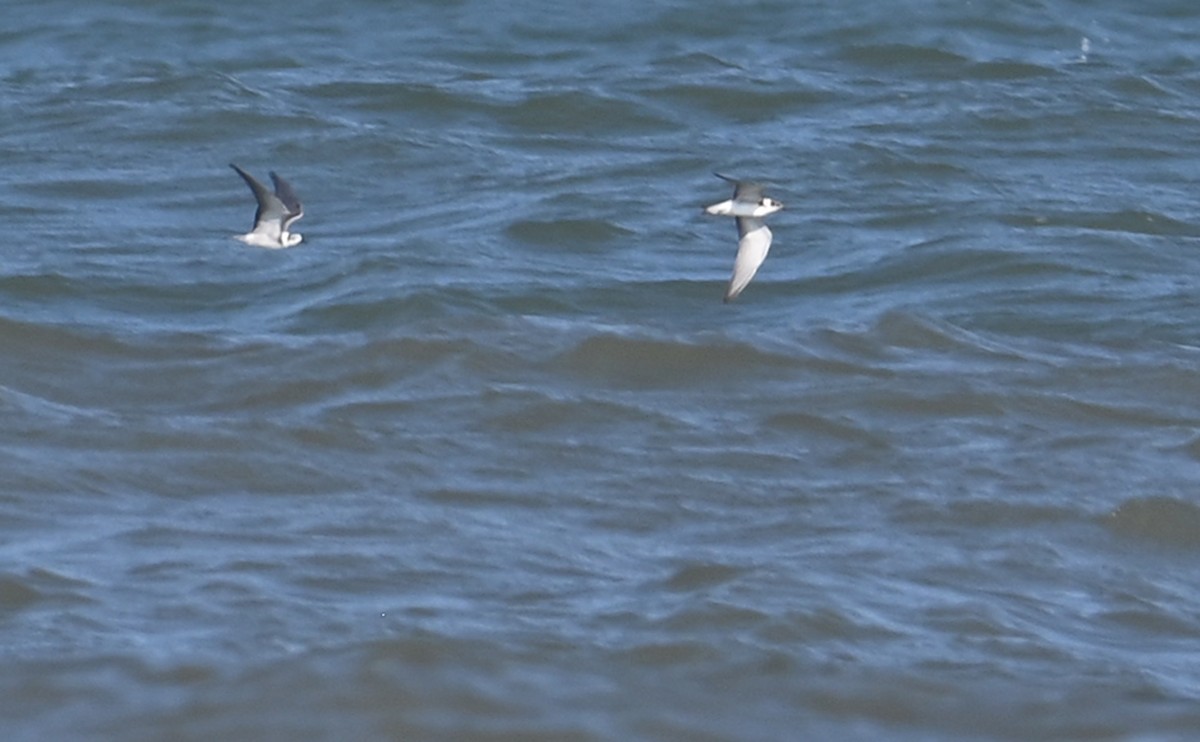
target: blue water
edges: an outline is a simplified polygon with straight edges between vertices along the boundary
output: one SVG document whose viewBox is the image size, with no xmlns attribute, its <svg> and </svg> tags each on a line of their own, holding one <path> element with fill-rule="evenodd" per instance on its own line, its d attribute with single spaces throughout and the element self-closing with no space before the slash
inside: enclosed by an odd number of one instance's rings
<svg viewBox="0 0 1200 742">
<path fill-rule="evenodd" d="M 1195 173 L 1200 172 L 1200 10 L 1189 3 L 627 3 L 281 3 L 10 2 L 0 38 L 0 568 L 0 722 L 11 740 L 735 740 L 1192 739 L 1200 725 L 1200 504 L 1198 238 Z M 787 208 L 771 218 L 772 253 L 736 303 L 721 303 L 737 245 L 733 221 L 700 211 L 730 194 L 714 170 L 760 180 Z M 305 203 L 302 245 L 278 252 L 247 247 L 231 237 L 250 229 L 255 203 L 228 163 L 285 176 Z"/>
</svg>

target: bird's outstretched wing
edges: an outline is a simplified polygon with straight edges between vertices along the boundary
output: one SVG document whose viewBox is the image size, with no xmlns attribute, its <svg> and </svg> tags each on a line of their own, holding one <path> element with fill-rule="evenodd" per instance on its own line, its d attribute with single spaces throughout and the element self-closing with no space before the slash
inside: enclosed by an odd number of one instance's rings
<svg viewBox="0 0 1200 742">
<path fill-rule="evenodd" d="M 733 199 L 736 201 L 751 202 L 756 204 L 762 201 L 764 194 L 764 186 L 760 183 L 748 181 L 742 181 L 725 175 L 720 173 L 713 173 L 718 177 L 729 182 L 734 184 L 735 188 Z"/>
<path fill-rule="evenodd" d="M 281 218 L 282 230 L 288 230 L 291 224 L 303 216 L 303 207 L 289 183 L 272 171 L 270 176 L 275 187 L 275 195 L 282 204 L 285 210 Z"/>
<path fill-rule="evenodd" d="M 287 210 L 280 198 L 267 189 L 261 182 L 235 164 L 229 164 L 243 179 L 251 190 L 257 201 L 257 209 L 255 215 L 255 222 L 252 233 L 256 233 L 268 238 L 278 239 L 283 228 L 282 221 L 287 214 Z"/>
<path fill-rule="evenodd" d="M 772 240 L 772 234 L 762 219 L 747 217 L 738 217 L 737 222 L 739 237 L 738 249 L 731 278 L 724 299 L 726 303 L 734 300 L 748 285 L 767 256 Z"/>
</svg>

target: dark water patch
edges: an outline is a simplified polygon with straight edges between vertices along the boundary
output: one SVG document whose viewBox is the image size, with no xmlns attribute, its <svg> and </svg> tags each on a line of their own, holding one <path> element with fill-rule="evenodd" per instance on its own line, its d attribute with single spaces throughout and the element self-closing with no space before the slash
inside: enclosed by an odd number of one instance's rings
<svg viewBox="0 0 1200 742">
<path fill-rule="evenodd" d="M 997 419 L 1006 413 L 1006 402 L 992 391 L 972 388 L 969 384 L 957 383 L 934 383 L 932 389 L 897 390 L 891 393 L 866 395 L 877 409 L 899 416 L 903 420 L 968 418 Z"/>
<path fill-rule="evenodd" d="M 486 642 L 448 642 L 436 635 L 378 641 L 351 651 L 329 652 L 277 661 L 192 689 L 196 703 L 167 705 L 151 711 L 150 729 L 165 737 L 182 728 L 230 739 L 303 738 L 348 736 L 365 739 L 378 736 L 391 739 L 517 739 L 547 742 L 554 740 L 585 742 L 606 738 L 590 732 L 587 714 L 571 722 L 552 710 L 557 704 L 570 703 L 584 687 L 595 693 L 605 684 L 582 677 L 570 688 L 555 683 L 546 658 L 496 655 Z M 337 689 L 326 682 L 331 676 L 345 679 Z M 503 668 L 524 667 L 518 676 Z M 226 709 L 221 715 L 211 715 L 211 708 Z M 535 693 L 521 701 L 522 691 Z M 484 675 L 493 675 L 493 681 L 482 682 Z M 265 703 L 273 711 L 261 713 Z M 395 623 L 385 618 L 379 624 Z"/>
<path fill-rule="evenodd" d="M 670 313 L 682 306 L 695 307 L 697 317 L 727 309 L 721 301 L 728 278 L 723 276 L 707 280 L 664 279 L 647 280 L 636 274 L 629 273 L 621 280 L 576 282 L 574 276 L 559 282 L 551 281 L 526 289 L 513 289 L 493 298 L 494 304 L 512 314 L 542 317 L 594 316 L 599 306 L 603 316 L 612 317 L 637 309 Z"/>
<path fill-rule="evenodd" d="M 982 286 L 1002 286 L 1027 287 L 1034 278 L 1040 279 L 1034 286 L 1055 279 L 1073 277 L 1085 269 L 1064 256 L 1050 255 L 1016 248 L 1010 249 L 978 246 L 967 243 L 964 237 L 956 235 L 917 242 L 884 252 L 869 264 L 856 266 L 842 274 L 815 277 L 806 281 L 815 291 L 839 293 L 850 289 L 858 293 L 881 292 L 906 294 L 919 291 L 927 302 L 936 291 L 958 299 Z"/>
<path fill-rule="evenodd" d="M 1028 638 L 1023 632 L 1015 632 L 1008 617 L 998 612 L 988 603 L 981 601 L 962 600 L 951 605 L 934 605 L 923 611 L 921 619 L 923 623 L 939 632 L 951 633 L 961 638 L 979 642 L 997 642 L 1005 639 Z"/>
<path fill-rule="evenodd" d="M 810 115 L 812 108 L 828 104 L 836 97 L 834 92 L 822 90 L 797 90 L 791 86 L 776 85 L 767 80 L 749 79 L 726 80 L 722 79 L 691 83 L 681 82 L 645 91 L 644 95 L 668 102 L 677 107 L 696 112 L 710 118 L 746 125 L 778 120 L 780 116 L 802 112 Z"/>
<path fill-rule="evenodd" d="M 156 545 L 171 544 L 181 554 L 187 553 L 190 561 L 196 567 L 195 552 L 202 554 L 223 543 L 239 545 L 248 549 L 280 547 L 296 543 L 297 534 L 281 532 L 277 529 L 280 520 L 268 513 L 246 513 L 252 520 L 246 521 L 235 518 L 226 521 L 201 507 L 194 511 L 190 520 L 177 523 L 157 522 L 152 519 L 116 535 L 116 540 L 132 547 L 148 548 Z M 233 496 L 223 501 L 227 504 L 235 504 L 238 498 Z M 238 521 L 237 527 L 230 528 L 231 521 Z"/>
<path fill-rule="evenodd" d="M 1173 615 L 1158 606 L 1148 604 L 1135 608 L 1107 611 L 1097 616 L 1099 620 L 1111 622 L 1119 627 L 1131 629 L 1141 634 L 1152 635 L 1161 640 L 1168 636 L 1180 639 L 1194 640 L 1200 637 L 1200 624 L 1191 616 L 1183 616 Z"/>
<path fill-rule="evenodd" d="M 1194 225 L 1179 221 L 1163 214 L 1136 210 L 1122 210 L 1109 212 L 1076 212 L 1050 211 L 1034 214 L 1013 215 L 1002 220 L 1016 227 L 1037 228 L 1080 229 L 1099 231 L 1146 235 L 1196 237 L 1200 235 L 1200 230 Z"/>
<path fill-rule="evenodd" d="M 42 598 L 41 593 L 28 583 L 25 579 L 12 575 L 0 574 L 0 615 L 24 608 L 37 602 Z"/>
<path fill-rule="evenodd" d="M 72 323 L 47 323 L 0 319 L 0 342 L 8 347 L 21 349 L 21 358 L 8 358 L 14 369 L 32 370 L 30 364 L 51 363 L 58 359 L 68 361 L 86 357 L 93 359 L 118 357 L 124 355 L 131 347 L 118 338 Z M 57 282 L 52 282 L 57 290 Z M 86 370 L 76 368 L 72 371 Z"/>
<path fill-rule="evenodd" d="M 1168 496 L 1146 496 L 1125 500 L 1102 521 L 1114 534 L 1161 546 L 1190 549 L 1200 549 L 1200 508 L 1191 502 Z"/>
<path fill-rule="evenodd" d="M 900 43 L 877 43 L 875 44 L 852 44 L 842 48 L 839 54 L 840 59 L 850 64 L 890 71 L 901 69 L 928 72 L 932 70 L 943 70 L 946 75 L 951 73 L 960 74 L 968 67 L 968 58 L 947 50 L 928 46 Z"/>
<path fill-rule="evenodd" d="M 561 64 L 573 64 L 581 59 L 579 49 L 554 49 L 540 48 L 532 45 L 490 46 L 463 44 L 459 48 L 448 50 L 447 57 L 466 67 L 493 71 L 512 70 L 525 73 L 531 67 L 539 67 L 544 63 Z"/>
<path fill-rule="evenodd" d="M 683 665 L 694 665 L 711 659 L 713 655 L 712 647 L 702 642 L 663 642 L 659 643 L 650 643 L 628 649 L 626 653 L 626 660 L 635 665 L 641 665 L 660 669 Z"/>
<path fill-rule="evenodd" d="M 1192 460 L 1200 462 L 1200 437 L 1193 436 L 1183 444 L 1176 448 Z"/>
<path fill-rule="evenodd" d="M 1057 75 L 1062 74 L 1058 68 L 1022 61 L 1008 61 L 1002 60 L 977 63 L 967 66 L 964 76 L 970 78 L 983 81 L 1004 81 L 1017 80 L 1021 81 Z"/>
<path fill-rule="evenodd" d="M 676 128 L 678 124 L 651 111 L 648 107 L 624 97 L 618 97 L 597 91 L 579 90 L 563 91 L 550 90 L 527 95 L 524 101 L 495 109 L 492 116 L 515 131 L 530 136 L 563 135 L 601 135 L 607 137 L 622 134 L 659 132 L 666 128 Z"/>
<path fill-rule="evenodd" d="M 27 662 L 14 662 L 3 686 L 15 709 L 21 709 L 7 718 L 14 722 L 16 739 L 36 739 L 38 735 L 26 736 L 22 733 L 28 729 L 49 730 L 53 737 L 66 740 L 115 734 L 130 739 L 152 739 L 160 736 L 145 728 L 132 732 L 120 720 L 130 714 L 152 712 L 186 705 L 187 693 L 221 681 L 221 674 L 210 665 L 182 660 L 160 664 L 144 661 L 128 655 L 108 655 L 85 660 L 63 659 L 56 665 L 39 667 Z M 195 727 L 197 734 L 204 736 L 202 722 Z"/>
<path fill-rule="evenodd" d="M 766 417 L 762 422 L 763 428 L 782 434 L 801 436 L 804 440 L 825 439 L 847 444 L 869 448 L 888 448 L 891 444 L 887 437 L 873 432 L 862 425 L 844 416 L 826 416 L 798 411 L 777 412 Z"/>
<path fill-rule="evenodd" d="M 76 473 L 93 491 L 117 494 L 141 493 L 155 497 L 179 499 L 218 495 L 317 495 L 353 491 L 355 481 L 366 481 L 353 463 L 354 455 L 374 451 L 370 443 L 340 441 L 338 446 L 317 446 L 293 425 L 275 422 L 255 422 L 240 418 L 171 418 L 171 423 L 154 435 L 157 418 L 142 419 L 126 417 L 120 425 L 109 427 L 97 425 L 81 426 L 56 446 L 63 461 L 60 477 Z M 71 452 L 69 446 L 92 451 L 92 455 Z M 131 441 L 142 443 L 145 449 L 135 448 Z M 130 432 L 135 427 L 144 433 Z"/>
<path fill-rule="evenodd" d="M 210 92 L 212 82 L 216 79 L 206 70 L 196 70 L 161 61 L 143 60 L 98 74 L 86 84 L 87 94 L 101 100 L 118 101 L 134 110 L 144 106 L 158 114 L 171 110 L 183 110 L 192 94 L 202 94 Z"/>
<path fill-rule="evenodd" d="M 127 360 L 112 369 L 121 376 L 121 384 L 112 384 L 108 391 L 109 406 L 217 416 L 246 414 L 277 415 L 289 412 L 306 415 L 333 414 L 363 405 L 411 403 L 410 395 L 426 388 L 437 388 L 439 379 L 460 378 L 462 367 L 476 365 L 493 371 L 510 364 L 504 351 L 499 353 L 465 339 L 395 338 L 360 344 L 318 343 L 292 348 L 281 345 L 249 344 L 191 355 L 179 350 L 158 361 Z M 300 426 L 296 434 L 323 440 L 322 431 Z M 452 387 L 442 383 L 443 392 Z"/>
<path fill-rule="evenodd" d="M 1122 74 L 1111 81 L 1110 86 L 1113 92 L 1127 96 L 1144 96 L 1152 98 L 1174 98 L 1179 96 L 1180 92 L 1170 88 L 1154 78 L 1144 75 L 1126 75 Z"/>
<path fill-rule="evenodd" d="M 688 73 L 698 73 L 716 70 L 742 70 L 742 67 L 717 55 L 702 51 L 694 51 L 671 54 L 657 58 L 654 62 L 654 67 L 662 73 L 674 77 Z"/>
<path fill-rule="evenodd" d="M 630 237 L 635 233 L 606 220 L 596 219 L 557 219 L 555 220 L 522 220 L 514 222 L 506 229 L 506 233 L 515 240 L 540 246 L 567 249 L 579 245 L 595 246 L 607 244 Z"/>
<path fill-rule="evenodd" d="M 1013 410 L 1022 410 L 1055 420 L 1059 426 L 1069 425 L 1086 426 L 1107 426 L 1145 428 L 1168 427 L 1191 424 L 1193 418 L 1174 407 L 1148 403 L 1133 403 L 1110 399 L 1103 395 L 1097 395 L 1098 398 L 1086 398 L 1077 391 L 1054 393 L 1029 392 L 1012 395 L 1007 399 Z"/>
<path fill-rule="evenodd" d="M 692 563 L 679 566 L 665 582 L 666 589 L 677 592 L 689 592 L 707 589 L 730 582 L 746 574 L 748 570 L 742 567 L 723 564 L 705 563 Z"/>
<path fill-rule="evenodd" d="M 295 314 L 289 324 L 292 331 L 310 334 L 376 332 L 385 331 L 395 326 L 399 317 L 420 318 L 425 321 L 440 317 L 488 316 L 494 313 L 496 297 L 486 289 L 462 285 L 418 286 L 400 286 L 389 295 L 373 291 L 351 292 L 328 302 L 311 304 Z"/>
<path fill-rule="evenodd" d="M 872 367 L 883 363 L 890 359 L 891 355 L 886 347 L 877 342 L 869 329 L 848 327 L 842 328 L 821 327 L 813 330 L 811 342 L 829 355 L 835 355 L 842 358 L 848 363 L 859 364 L 866 367 Z"/>
<path fill-rule="evenodd" d="M 0 575 L 0 617 L 12 612 L 30 609 L 62 610 L 73 607 L 94 605 L 94 600 L 88 595 L 94 585 L 89 581 L 69 576 L 61 572 L 43 568 L 31 568 L 22 572 L 12 572 Z"/>
<path fill-rule="evenodd" d="M 649 425 L 656 429 L 669 429 L 675 425 L 676 421 L 644 407 L 583 396 L 553 397 L 519 390 L 505 391 L 494 390 L 485 395 L 485 401 L 496 410 L 486 415 L 483 422 L 486 429 L 502 433 L 522 433 L 557 434 L 569 437 L 567 443 L 575 436 L 594 438 L 602 430 L 609 430 L 618 435 L 630 426 Z"/>
<path fill-rule="evenodd" d="M 782 373 L 797 367 L 796 360 L 784 356 L 761 351 L 747 344 L 731 342 L 699 343 L 604 334 L 588 338 L 553 360 L 551 367 L 563 373 L 620 387 L 645 388 L 685 386 L 718 382 L 732 382 L 744 377 L 747 368 L 755 368 L 759 374 Z"/>
<path fill-rule="evenodd" d="M 507 102 L 500 100 L 488 100 L 486 87 L 456 85 L 451 82 L 435 84 L 402 80 L 351 80 L 320 83 L 305 90 L 316 99 L 326 101 L 367 113 L 400 115 L 407 119 L 427 119 L 444 125 L 463 116 L 486 115 Z"/>
<path fill-rule="evenodd" d="M 22 190 L 44 196 L 85 201 L 92 201 L 109 199 L 122 200 L 141 194 L 144 190 L 144 184 L 133 182 L 128 179 L 119 179 L 105 180 L 73 178 L 29 183 L 18 187 Z"/>
<path fill-rule="evenodd" d="M 182 133 L 186 135 L 186 141 L 193 144 L 203 144 L 207 147 L 219 146 L 221 154 L 215 156 L 225 160 L 235 158 L 225 145 L 222 132 L 234 129 L 241 131 L 247 139 L 270 142 L 265 145 L 267 153 L 277 155 L 286 144 L 277 142 L 275 136 L 282 121 L 296 130 L 304 130 L 313 135 L 326 131 L 336 131 L 336 124 L 326 119 L 292 107 L 281 101 L 273 100 L 266 104 L 255 100 L 231 103 L 219 108 L 189 107 L 180 113 L 179 119 L 168 126 L 146 131 L 148 139 L 158 143 L 178 145 Z M 297 183 L 297 191 L 307 200 L 312 190 L 301 191 Z M 295 161 L 297 152 L 285 151 L 286 158 Z M 241 157 L 239 163 L 247 166 L 245 157 Z M 287 177 L 292 181 L 296 178 L 289 173 Z"/>
<path fill-rule="evenodd" d="M 947 203 L 939 206 L 916 204 L 882 206 L 879 211 L 866 217 L 863 225 L 881 231 L 890 231 L 902 229 L 924 228 L 933 223 L 941 223 L 960 209 Z M 888 185 L 889 190 L 894 186 Z"/>
<path fill-rule="evenodd" d="M 933 317 L 904 311 L 888 311 L 881 315 L 871 330 L 871 337 L 887 347 L 951 354 L 960 359 L 971 357 L 986 359 L 989 363 L 1008 362 L 1025 362 L 1027 357 L 1017 349 L 1000 341 Z"/>
<path fill-rule="evenodd" d="M 957 153 L 942 147 L 933 147 L 923 143 L 919 145 L 904 140 L 892 141 L 874 139 L 869 141 L 854 142 L 853 151 L 862 156 L 864 168 L 879 176 L 891 176 L 878 178 L 878 185 L 894 188 L 898 180 L 901 184 L 912 185 L 919 181 L 934 183 L 944 183 L 948 181 L 967 180 L 976 181 L 982 178 L 966 164 L 955 163 L 952 159 Z M 910 203 L 904 203 L 909 208 L 915 207 Z"/>
<path fill-rule="evenodd" d="M 1018 531 L 1082 523 L 1087 519 L 1083 510 L 1041 503 L 1034 499 L 1021 499 L 1037 492 L 1026 492 L 1027 487 L 1012 472 L 1000 470 L 988 470 L 981 464 L 976 466 L 977 492 L 956 499 L 948 505 L 931 506 L 927 501 L 910 501 L 897 511 L 897 518 L 915 526 L 984 529 L 980 532 L 998 536 L 1001 531 Z"/>
<path fill-rule="evenodd" d="M 490 510 L 497 507 L 506 508 L 516 507 L 535 510 L 544 508 L 546 503 L 544 498 L 534 493 L 524 494 L 507 490 L 495 490 L 469 489 L 461 488 L 442 488 L 422 493 L 421 497 L 439 505 L 457 508 Z"/>
</svg>

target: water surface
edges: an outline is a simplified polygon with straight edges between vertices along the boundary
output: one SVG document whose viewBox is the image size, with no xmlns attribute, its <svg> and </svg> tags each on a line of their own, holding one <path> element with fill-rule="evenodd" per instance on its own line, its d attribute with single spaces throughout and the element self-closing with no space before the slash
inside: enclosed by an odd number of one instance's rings
<svg viewBox="0 0 1200 742">
<path fill-rule="evenodd" d="M 1200 474 L 1196 193 L 1200 14 L 1190 3 L 826 3 L 612 2 L 598 9 L 551 2 L 357 3 L 16 3 L 0 32 L 0 348 L 0 614 L 5 632 L 0 710 L 10 739 L 878 740 L 1187 739 L 1200 724 L 1197 478 Z M 737 303 L 721 304 L 737 240 L 732 222 L 699 211 L 729 194 L 712 170 L 762 179 L 789 208 L 772 218 L 773 253 Z M 304 244 L 287 252 L 251 249 L 229 238 L 249 228 L 254 204 L 228 163 L 288 177 L 305 203 Z"/>
</svg>

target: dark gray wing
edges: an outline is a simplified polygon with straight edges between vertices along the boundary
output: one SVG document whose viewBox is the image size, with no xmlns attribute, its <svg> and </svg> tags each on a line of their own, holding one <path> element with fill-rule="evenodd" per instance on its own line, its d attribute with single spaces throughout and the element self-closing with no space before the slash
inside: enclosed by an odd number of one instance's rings
<svg viewBox="0 0 1200 742">
<path fill-rule="evenodd" d="M 720 173 L 714 173 L 714 175 L 735 185 L 733 200 L 758 204 L 763 200 L 764 192 L 764 186 L 756 182 L 744 181 L 739 180 Z"/>
<path fill-rule="evenodd" d="M 266 219 L 276 219 L 282 216 L 283 211 L 281 202 L 258 180 L 235 164 L 230 163 L 230 167 L 238 173 L 250 188 L 257 202 L 257 208 L 255 216 L 255 227 Z"/>
<path fill-rule="evenodd" d="M 270 176 L 275 187 L 275 195 L 282 203 L 286 211 L 282 221 L 283 230 L 287 230 L 291 224 L 303 216 L 303 207 L 289 183 L 272 171 Z"/>
</svg>

